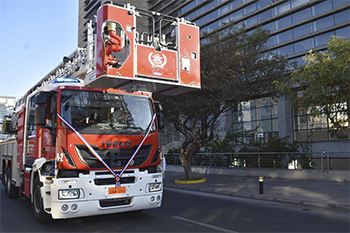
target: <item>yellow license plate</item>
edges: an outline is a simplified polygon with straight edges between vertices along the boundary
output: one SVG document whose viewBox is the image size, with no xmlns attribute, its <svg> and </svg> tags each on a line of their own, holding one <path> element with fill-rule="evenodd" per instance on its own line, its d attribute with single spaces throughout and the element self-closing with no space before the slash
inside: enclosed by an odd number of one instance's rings
<svg viewBox="0 0 350 233">
<path fill-rule="evenodd" d="M 117 194 L 122 194 L 126 193 L 126 187 L 118 187 L 114 188 L 109 188 L 108 191 L 108 195 Z"/>
</svg>

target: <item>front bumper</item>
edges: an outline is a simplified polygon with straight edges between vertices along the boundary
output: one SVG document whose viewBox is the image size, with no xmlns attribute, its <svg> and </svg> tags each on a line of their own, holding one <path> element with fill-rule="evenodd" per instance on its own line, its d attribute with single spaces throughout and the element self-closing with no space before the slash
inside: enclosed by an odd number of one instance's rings
<svg viewBox="0 0 350 233">
<path fill-rule="evenodd" d="M 115 184 L 106 184 L 105 180 L 110 180 L 114 177 L 110 174 L 104 174 L 97 171 L 93 171 L 86 175 L 80 173 L 79 177 L 71 178 L 52 179 L 50 184 L 45 184 L 41 189 L 44 202 L 44 207 L 45 211 L 52 215 L 53 219 L 71 218 L 126 212 L 146 209 L 157 208 L 161 206 L 162 198 L 162 173 L 148 173 L 147 171 L 141 172 L 137 169 L 133 170 L 128 170 L 129 173 L 124 174 L 122 178 L 128 177 L 129 183 L 121 183 L 121 187 L 126 187 L 126 193 L 108 194 L 108 189 L 115 187 Z M 81 192 L 78 199 L 59 199 L 59 190 L 68 190 L 70 189 L 77 189 Z M 161 183 L 161 189 L 158 191 L 150 192 L 149 183 Z"/>
</svg>

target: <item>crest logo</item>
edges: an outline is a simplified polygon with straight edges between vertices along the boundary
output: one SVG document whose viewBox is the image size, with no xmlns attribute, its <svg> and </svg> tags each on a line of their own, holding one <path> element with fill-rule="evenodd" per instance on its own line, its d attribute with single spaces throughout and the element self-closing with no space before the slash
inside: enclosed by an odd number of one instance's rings
<svg viewBox="0 0 350 233">
<path fill-rule="evenodd" d="M 161 68 L 164 69 L 165 64 L 166 66 L 167 60 L 167 59 L 165 55 L 163 54 L 151 52 L 148 56 L 148 59 L 150 63 L 152 66 L 153 67 Z"/>
</svg>

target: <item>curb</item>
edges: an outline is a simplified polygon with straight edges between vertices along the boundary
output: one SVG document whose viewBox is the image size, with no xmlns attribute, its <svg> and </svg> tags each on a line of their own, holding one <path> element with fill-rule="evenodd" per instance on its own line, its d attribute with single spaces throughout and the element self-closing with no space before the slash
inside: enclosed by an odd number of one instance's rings
<svg viewBox="0 0 350 233">
<path fill-rule="evenodd" d="M 205 178 L 201 178 L 203 179 L 193 180 L 189 180 L 185 181 L 187 180 L 182 180 L 176 179 L 175 182 L 177 184 L 198 184 L 206 182 L 208 180 Z"/>
</svg>

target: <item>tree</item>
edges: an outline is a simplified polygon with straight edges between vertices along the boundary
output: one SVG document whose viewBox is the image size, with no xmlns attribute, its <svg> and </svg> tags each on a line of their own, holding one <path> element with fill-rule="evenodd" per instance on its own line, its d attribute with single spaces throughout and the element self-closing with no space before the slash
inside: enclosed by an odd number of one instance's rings
<svg viewBox="0 0 350 233">
<path fill-rule="evenodd" d="M 287 69 L 287 62 L 274 54 L 264 53 L 265 44 L 269 36 L 269 31 L 258 29 L 254 32 L 250 34 L 246 33 L 245 26 L 239 29 L 229 26 L 225 31 L 208 36 L 208 42 L 201 47 L 201 66 L 202 72 L 201 79 L 201 90 L 196 91 L 176 96 L 167 97 L 165 96 L 155 96 L 161 101 L 164 108 L 165 118 L 174 125 L 179 132 L 184 135 L 184 140 L 181 147 L 180 159 L 184 167 L 186 178 L 192 178 L 191 169 L 192 158 L 198 153 L 201 148 L 215 138 L 216 123 L 222 114 L 233 109 L 241 102 L 260 97 L 275 92 L 273 84 L 277 80 L 282 80 Z"/>
<path fill-rule="evenodd" d="M 291 90 L 290 93 L 293 100 L 293 106 L 299 110 L 305 112 L 310 111 L 312 115 L 317 116 L 323 115 L 327 117 L 330 123 L 331 130 L 342 130 L 348 128 L 348 124 L 350 113 L 349 102 L 350 104 L 350 40 L 334 36 L 328 41 L 328 47 L 327 51 L 321 51 L 315 52 L 311 50 L 303 59 L 308 64 L 303 67 L 301 67 L 292 73 L 292 79 L 283 85 L 284 90 L 293 84 L 299 87 Z"/>
</svg>

